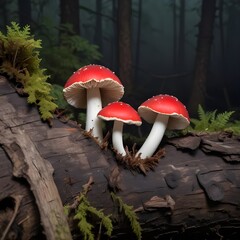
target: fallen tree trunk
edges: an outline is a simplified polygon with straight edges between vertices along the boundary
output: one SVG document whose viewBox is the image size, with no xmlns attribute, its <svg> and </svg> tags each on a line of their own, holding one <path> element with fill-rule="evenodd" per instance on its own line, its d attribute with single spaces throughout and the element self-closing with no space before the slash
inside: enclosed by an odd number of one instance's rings
<svg viewBox="0 0 240 240">
<path fill-rule="evenodd" d="M 4 78 L 0 78 L 0 121 L 7 123 L 7 130 L 11 132 L 24 133 L 36 150 L 41 158 L 47 160 L 52 166 L 54 170 L 53 177 L 63 204 L 71 204 L 91 175 L 94 182 L 88 192 L 87 197 L 92 206 L 102 210 L 107 214 L 111 214 L 116 221 L 111 239 L 133 238 L 131 229 L 128 222 L 124 220 L 116 210 L 116 206 L 112 200 L 109 189 L 113 190 L 120 189 L 116 193 L 126 203 L 133 206 L 137 215 L 142 228 L 142 239 L 181 239 L 212 239 L 226 236 L 230 239 L 235 239 L 240 232 L 240 211 L 239 207 L 240 197 L 240 173 L 239 158 L 240 140 L 236 137 L 225 134 L 221 134 L 197 136 L 188 136 L 166 142 L 161 146 L 166 153 L 155 169 L 144 175 L 136 171 L 132 171 L 117 163 L 113 153 L 109 150 L 103 150 L 90 138 L 86 136 L 78 125 L 69 123 L 63 123 L 57 119 L 53 119 L 53 128 L 41 121 L 36 108 L 28 105 L 25 98 L 19 96 Z M 6 129 L 1 128 L 0 166 L 0 237 L 11 220 L 13 221 L 8 232 L 8 237 L 13 236 L 17 239 L 30 239 L 40 235 L 46 230 L 36 196 L 30 182 L 23 178 L 15 178 L 12 163 L 13 158 L 4 147 L 5 138 L 9 139 L 11 134 L 5 134 Z"/>
<path fill-rule="evenodd" d="M 52 176 L 53 169 L 50 163 L 42 158 L 31 140 L 25 132 L 19 129 L 9 128 L 7 121 L 0 117 L 0 144 L 7 154 L 13 165 L 12 176 L 19 178 L 25 178 L 29 184 L 32 192 L 34 195 L 41 218 L 41 222 L 43 226 L 46 235 L 49 240 L 60 239 L 64 240 L 68 239 L 72 239 L 66 216 L 64 212 L 60 197 Z M 16 203 L 15 209 L 18 210 L 23 195 L 15 195 L 13 198 L 15 199 Z"/>
</svg>

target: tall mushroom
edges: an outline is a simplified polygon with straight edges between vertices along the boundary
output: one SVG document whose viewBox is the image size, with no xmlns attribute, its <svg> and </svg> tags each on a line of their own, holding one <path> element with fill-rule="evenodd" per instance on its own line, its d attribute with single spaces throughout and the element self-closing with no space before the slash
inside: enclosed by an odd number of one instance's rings
<svg viewBox="0 0 240 240">
<path fill-rule="evenodd" d="M 120 100 L 124 93 L 124 87 L 119 79 L 112 71 L 105 67 L 100 65 L 88 65 L 81 68 L 74 73 L 67 81 L 65 85 L 63 90 L 64 96 L 68 103 L 73 106 L 77 108 L 87 108 L 86 117 L 86 125 L 85 130 L 88 131 L 92 130 L 92 135 L 97 138 L 101 143 L 102 139 L 102 131 L 101 120 L 97 116 L 98 112 L 102 109 L 102 105 L 106 105 L 111 102 Z"/>
<path fill-rule="evenodd" d="M 114 102 L 109 104 L 105 107 L 98 113 L 98 117 L 104 120 L 109 121 L 114 121 L 112 136 L 112 141 L 113 147 L 117 152 L 117 153 L 122 155 L 123 156 L 127 155 L 125 149 L 123 145 L 123 138 L 122 134 L 123 128 L 123 123 L 132 124 L 136 124 L 134 125 L 140 126 L 142 123 L 141 119 L 136 110 L 133 108 L 128 104 L 121 102 Z"/>
<path fill-rule="evenodd" d="M 139 106 L 138 111 L 141 117 L 149 123 L 153 123 L 152 128 L 147 138 L 135 156 L 139 157 L 138 156 L 142 159 L 152 156 L 156 150 L 160 143 L 165 132 L 166 128 L 171 129 L 178 129 L 178 130 L 186 128 L 189 125 L 190 121 L 187 109 L 176 97 L 168 95 L 161 94 L 153 97 L 149 99 L 143 103 Z"/>
</svg>

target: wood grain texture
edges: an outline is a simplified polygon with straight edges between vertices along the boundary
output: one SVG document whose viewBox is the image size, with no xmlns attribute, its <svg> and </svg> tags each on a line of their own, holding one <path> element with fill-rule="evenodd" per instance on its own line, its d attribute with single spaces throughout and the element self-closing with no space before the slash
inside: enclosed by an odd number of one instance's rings
<svg viewBox="0 0 240 240">
<path fill-rule="evenodd" d="M 35 199 L 41 218 L 41 222 L 43 226 L 46 237 L 50 240 L 59 239 L 65 240 L 72 239 L 65 214 L 64 214 L 62 202 L 52 176 L 53 170 L 51 164 L 42 157 L 36 148 L 34 144 L 24 129 L 17 127 L 23 123 L 16 119 L 14 120 L 15 126 L 12 121 L 11 123 L 8 118 L 12 119 L 10 114 L 14 113 L 14 108 L 8 105 L 9 109 L 3 108 L 0 109 L 0 144 L 7 154 L 12 163 L 12 175 L 17 178 L 23 178 L 27 180 Z M 1 96 L 1 102 L 3 103 L 5 96 Z M 8 112 L 7 119 L 5 112 Z M 23 195 L 18 195 L 22 199 Z M 9 121 L 11 125 L 9 125 Z"/>
<path fill-rule="evenodd" d="M 9 123 L 7 128 L 14 130 L 21 130 L 29 137 L 39 155 L 50 163 L 54 170 L 53 177 L 63 204 L 71 203 L 76 195 L 82 191 L 82 187 L 92 175 L 94 183 L 91 190 L 87 196 L 91 204 L 98 209 L 103 209 L 106 214 L 112 214 L 119 220 L 114 230 L 112 239 L 131 239 L 129 224 L 119 216 L 111 199 L 109 191 L 109 185 L 117 185 L 121 190 L 116 194 L 122 197 L 123 201 L 128 204 L 134 206 L 143 230 L 143 239 L 217 239 L 221 236 L 228 237 L 227 239 L 234 239 L 240 232 L 240 168 L 239 161 L 226 161 L 227 156 L 239 158 L 239 151 L 225 153 L 218 151 L 214 147 L 216 140 L 201 136 L 196 136 L 201 139 L 194 138 L 194 148 L 190 143 L 189 138 L 183 139 L 178 139 L 174 142 L 165 142 L 160 146 L 165 149 L 165 155 L 160 161 L 156 168 L 145 176 L 125 168 L 117 163 L 113 153 L 109 150 L 102 150 L 94 141 L 83 134 L 83 130 L 77 124 L 63 123 L 57 119 L 53 119 L 53 127 L 51 128 L 40 120 L 37 109 L 26 104 L 26 99 L 11 91 L 0 91 L 0 108 L 4 115 L 0 118 Z M 9 158 L 1 148 L 0 155 L 0 164 L 4 166 L 4 171 L 0 168 L 0 184 L 1 190 L 0 201 L 11 194 L 21 192 L 24 197 L 17 221 L 21 221 L 23 215 L 28 211 L 33 220 L 21 223 L 26 239 L 30 239 L 31 233 L 36 231 L 36 226 L 39 222 L 36 204 L 28 184 L 20 179 L 12 179 L 12 170 Z M 234 148 L 240 149 L 239 139 L 229 136 L 224 140 L 220 137 L 223 145 L 228 148 L 230 140 L 234 142 Z M 5 89 L 12 89 L 5 80 L 1 85 Z M 212 140 L 211 149 L 206 152 L 206 146 Z"/>
</svg>

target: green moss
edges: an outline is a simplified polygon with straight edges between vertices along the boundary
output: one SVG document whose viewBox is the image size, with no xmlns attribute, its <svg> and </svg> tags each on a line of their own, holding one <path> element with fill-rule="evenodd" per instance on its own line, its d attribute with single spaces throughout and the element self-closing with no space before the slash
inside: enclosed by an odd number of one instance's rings
<svg viewBox="0 0 240 240">
<path fill-rule="evenodd" d="M 78 229 L 82 240 L 89 240 L 100 239 L 102 228 L 102 226 L 105 230 L 104 234 L 111 238 L 113 227 L 111 215 L 105 215 L 103 210 L 99 210 L 92 206 L 88 200 L 86 196 L 88 189 L 85 189 L 80 195 L 76 197 L 72 205 L 65 205 L 64 208 L 65 213 L 68 217 L 69 222 L 72 227 L 73 231 L 76 231 L 76 227 Z M 124 214 L 124 215 L 129 221 L 131 225 L 132 230 L 138 240 L 142 240 L 142 230 L 136 214 L 133 209 L 133 206 L 130 206 L 123 202 L 123 200 L 118 196 L 111 192 L 111 196 L 113 200 L 117 205 L 119 209 L 119 212 Z"/>
<path fill-rule="evenodd" d="M 80 203 L 77 208 L 75 214 L 74 219 L 78 220 L 78 226 L 84 238 L 84 240 L 94 240 L 95 238 L 94 234 L 92 232 L 93 227 L 94 229 L 94 225 L 87 220 L 87 217 L 89 214 L 93 216 L 98 218 L 100 222 L 100 224 L 104 226 L 106 230 L 105 234 L 110 237 L 113 229 L 112 222 L 109 216 L 105 216 L 102 210 L 98 210 L 92 206 L 90 204 L 85 195 L 80 195 Z"/>
<path fill-rule="evenodd" d="M 138 223 L 138 218 L 136 214 L 133 209 L 133 206 L 127 205 L 126 202 L 125 204 L 121 198 L 112 192 L 111 191 L 111 196 L 113 200 L 113 201 L 117 203 L 119 207 L 119 212 L 124 214 L 129 221 L 130 222 L 133 233 L 135 234 L 138 240 L 141 240 L 142 238 L 142 231 L 139 221 Z"/>
<path fill-rule="evenodd" d="M 17 23 L 13 22 L 12 21 L 11 26 L 7 26 L 7 31 L 6 35 L 0 32 L 0 73 L 8 75 L 9 78 L 14 80 L 16 83 L 20 84 L 24 91 L 28 96 L 28 103 L 37 105 L 42 119 L 46 120 L 53 117 L 53 113 L 57 106 L 53 101 L 53 97 L 51 95 L 51 85 L 47 81 L 49 76 L 44 74 L 45 70 L 40 68 L 41 59 L 39 57 L 39 49 L 41 49 L 41 40 L 35 40 L 31 35 L 29 26 L 26 26 L 21 29 Z"/>
<path fill-rule="evenodd" d="M 99 228 L 98 234 L 101 234 L 102 225 L 105 229 L 105 234 L 109 237 L 111 236 L 113 229 L 112 220 L 111 222 L 110 216 L 106 216 L 103 212 L 102 210 L 98 210 L 90 204 L 85 194 L 80 194 L 76 200 L 77 200 L 78 204 L 76 208 L 77 209 L 74 209 L 73 219 L 77 222 L 77 226 L 80 232 L 80 233 L 84 240 L 92 240 L 97 239 L 96 235 L 95 237 L 96 225 L 100 227 Z M 69 216 L 70 214 L 70 210 L 69 206 L 65 206 L 64 209 L 65 209 L 65 213 Z"/>
</svg>

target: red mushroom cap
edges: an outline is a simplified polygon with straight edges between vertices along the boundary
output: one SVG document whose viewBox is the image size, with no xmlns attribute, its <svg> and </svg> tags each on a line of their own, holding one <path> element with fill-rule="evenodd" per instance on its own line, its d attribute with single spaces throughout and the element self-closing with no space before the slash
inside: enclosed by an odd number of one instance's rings
<svg viewBox="0 0 240 240">
<path fill-rule="evenodd" d="M 109 104 L 105 107 L 98 113 L 98 117 L 99 117 L 107 121 L 117 120 L 128 124 L 134 124 L 138 126 L 140 126 L 142 123 L 141 119 L 136 110 L 129 105 L 129 104 L 121 102 L 114 102 Z"/>
<path fill-rule="evenodd" d="M 67 81 L 65 85 L 63 90 L 65 98 L 69 104 L 79 108 L 85 108 L 87 99 L 86 94 L 86 90 L 89 88 L 99 88 L 101 93 L 102 103 L 104 106 L 110 102 L 117 101 L 123 96 L 124 92 L 124 88 L 119 78 L 109 69 L 103 66 L 99 65 L 88 65 L 81 68 L 74 73 Z"/>
<path fill-rule="evenodd" d="M 167 127 L 169 129 L 182 129 L 186 128 L 189 124 L 190 120 L 188 112 L 186 108 L 177 98 L 173 96 L 160 94 L 160 95 L 155 96 L 147 100 L 139 106 L 138 111 L 141 117 L 147 121 L 147 122 L 152 123 L 155 121 L 157 114 L 168 115 L 169 119 Z"/>
</svg>

